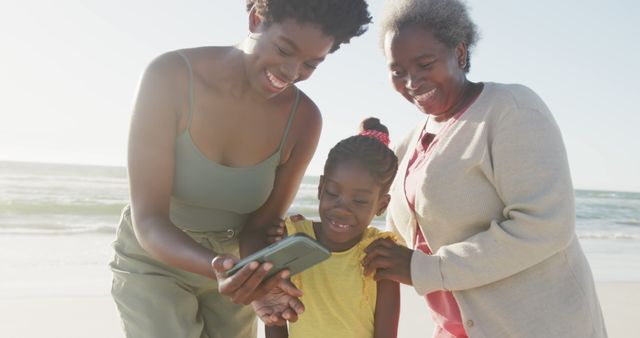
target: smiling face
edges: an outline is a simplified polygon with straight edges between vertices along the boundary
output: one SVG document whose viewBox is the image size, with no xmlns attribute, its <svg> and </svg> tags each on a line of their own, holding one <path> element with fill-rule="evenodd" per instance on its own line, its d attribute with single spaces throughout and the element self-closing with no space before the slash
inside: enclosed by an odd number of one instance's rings
<svg viewBox="0 0 640 338">
<path fill-rule="evenodd" d="M 286 19 L 281 22 L 274 22 L 267 25 L 252 11 L 250 15 L 250 39 L 244 48 L 245 56 L 245 66 L 249 81 L 254 89 L 268 97 L 272 97 L 283 91 L 294 83 L 308 79 L 318 65 L 322 62 L 331 49 L 334 43 L 334 39 L 324 34 L 318 25 L 306 23 L 299 23 L 293 19 Z"/>
<path fill-rule="evenodd" d="M 352 160 L 336 165 L 320 179 L 319 192 L 319 212 L 321 220 L 320 226 L 316 227 L 316 235 L 319 241 L 328 247 L 331 251 L 338 252 L 347 250 L 359 242 L 364 232 L 376 214 L 381 214 L 389 203 L 389 194 L 381 194 L 380 182 L 358 161 Z"/>
<path fill-rule="evenodd" d="M 466 48 L 462 43 L 454 48 L 450 48 L 435 38 L 431 31 L 417 26 L 409 26 L 397 32 L 390 32 L 386 34 L 384 42 L 384 51 L 389 65 L 390 75 L 394 88 L 408 100 L 425 113 L 446 118 L 455 113 L 456 106 L 464 92 L 466 81 L 464 67 L 466 60 Z"/>
</svg>

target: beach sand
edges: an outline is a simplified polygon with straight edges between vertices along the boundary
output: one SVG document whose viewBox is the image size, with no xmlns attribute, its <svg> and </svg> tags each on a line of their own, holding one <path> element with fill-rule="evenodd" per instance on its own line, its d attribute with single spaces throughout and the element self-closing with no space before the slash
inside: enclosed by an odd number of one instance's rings
<svg viewBox="0 0 640 338">
<path fill-rule="evenodd" d="M 111 276 L 107 264 L 113 255 L 109 244 L 113 239 L 113 235 L 101 234 L 80 234 L 63 236 L 49 235 L 0 235 L 0 338 L 32 338 L 36 337 L 65 338 L 124 338 L 115 305 L 109 295 Z M 612 338 L 637 337 L 632 328 L 640 305 L 640 282 L 634 279 L 630 282 L 601 282 L 596 274 L 597 287 L 609 334 Z M 402 305 L 398 338 L 430 337 L 433 325 L 423 298 L 418 296 L 411 287 L 402 286 Z M 264 337 L 261 329 L 258 336 Z"/>
<path fill-rule="evenodd" d="M 71 293 L 45 296 L 3 296 L 0 300 L 0 330 L 2 337 L 14 338 L 21 337 L 27 338 L 38 337 L 83 338 L 89 337 L 100 338 L 123 338 L 115 306 L 108 294 L 75 294 Z M 640 307 L 640 283 L 597 283 L 598 291 L 610 337 L 620 338 L 637 336 L 633 333 L 632 324 Z M 402 291 L 402 310 L 398 337 L 404 338 L 415 337 L 429 337 L 433 326 L 426 310 L 423 300 L 411 289 L 404 287 Z M 263 337 L 262 331 L 258 337 Z"/>
</svg>

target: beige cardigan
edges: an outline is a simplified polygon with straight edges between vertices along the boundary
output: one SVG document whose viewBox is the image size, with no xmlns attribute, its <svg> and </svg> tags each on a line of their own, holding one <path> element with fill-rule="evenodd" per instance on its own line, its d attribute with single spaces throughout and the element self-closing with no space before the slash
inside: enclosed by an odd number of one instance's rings
<svg viewBox="0 0 640 338">
<path fill-rule="evenodd" d="M 485 83 L 483 91 L 474 103 L 449 130 L 440 135 L 426 166 L 426 178 L 417 189 L 416 206 L 418 222 L 434 254 L 430 256 L 416 250 L 411 261 L 411 278 L 416 291 L 422 295 L 437 290 L 452 290 L 459 305 L 467 333 L 472 338 L 525 337 L 606 337 L 606 332 L 590 269 L 576 236 L 574 196 L 566 153 L 559 129 L 547 107 L 535 93 L 525 86 Z M 389 227 L 411 247 L 414 239 L 416 221 L 406 200 L 403 185 L 407 166 L 422 128 L 421 123 L 395 148 L 400 162 L 398 174 L 391 188 L 391 200 L 387 217 Z"/>
</svg>

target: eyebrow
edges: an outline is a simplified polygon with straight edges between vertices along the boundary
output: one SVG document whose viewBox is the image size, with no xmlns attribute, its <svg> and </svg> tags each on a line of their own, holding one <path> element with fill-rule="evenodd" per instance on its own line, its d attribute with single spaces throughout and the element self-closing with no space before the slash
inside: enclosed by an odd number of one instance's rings
<svg viewBox="0 0 640 338">
<path fill-rule="evenodd" d="M 371 194 L 374 192 L 370 189 L 366 188 L 358 188 L 353 190 L 357 191 L 355 192 L 367 193 Z M 340 185 L 338 182 L 334 181 L 327 177 L 324 178 L 329 182 L 339 185 Z"/>
<path fill-rule="evenodd" d="M 277 39 L 278 39 L 285 43 L 296 52 L 300 51 L 300 49 L 294 42 L 294 41 L 284 36 L 278 36 Z M 320 62 L 324 61 L 325 57 L 321 57 L 319 58 L 315 58 L 311 60 L 316 61 Z"/>
<path fill-rule="evenodd" d="M 438 56 L 434 54 L 425 53 L 425 54 L 420 55 L 412 59 L 411 62 L 416 62 L 426 58 L 426 59 L 430 59 L 430 61 L 437 59 L 438 59 Z M 398 65 L 398 63 L 396 62 L 389 64 L 389 67 L 393 67 Z"/>
</svg>

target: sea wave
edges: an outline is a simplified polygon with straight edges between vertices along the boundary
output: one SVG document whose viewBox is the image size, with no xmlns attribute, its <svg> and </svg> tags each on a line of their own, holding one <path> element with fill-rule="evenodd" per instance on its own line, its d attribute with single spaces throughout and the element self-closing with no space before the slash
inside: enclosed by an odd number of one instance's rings
<svg viewBox="0 0 640 338">
<path fill-rule="evenodd" d="M 80 215 L 107 215 L 118 214 L 127 203 L 120 201 L 86 201 L 79 201 L 71 201 L 71 203 L 63 203 L 46 201 L 42 202 L 34 201 L 0 201 L 0 215 L 12 216 L 21 215 L 65 214 Z"/>
<path fill-rule="evenodd" d="M 616 221 L 615 223 L 623 225 L 632 226 L 640 226 L 640 220 L 625 220 L 623 221 Z"/>
<path fill-rule="evenodd" d="M 596 199 L 613 199 L 636 200 L 640 200 L 640 192 L 631 192 L 609 191 L 587 190 L 576 190 L 575 194 L 577 198 L 583 198 L 587 199 L 591 198 Z"/>
<path fill-rule="evenodd" d="M 14 226 L 4 227 L 5 226 L 0 227 L 0 235 L 70 235 L 93 234 L 108 234 L 112 235 L 116 233 L 116 227 L 115 223 L 112 225 L 82 226 L 66 226 L 62 227 L 58 226 L 44 226 L 41 224 L 31 227 L 22 225 L 19 227 Z"/>
<path fill-rule="evenodd" d="M 583 232 L 585 233 L 578 232 L 578 239 L 586 239 L 609 240 L 640 240 L 640 234 L 625 233 L 615 232 Z"/>
</svg>

